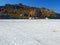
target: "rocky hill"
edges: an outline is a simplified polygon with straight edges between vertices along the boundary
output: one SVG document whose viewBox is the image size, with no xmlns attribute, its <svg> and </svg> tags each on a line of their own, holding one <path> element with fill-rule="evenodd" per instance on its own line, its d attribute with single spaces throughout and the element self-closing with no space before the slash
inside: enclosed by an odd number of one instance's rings
<svg viewBox="0 0 60 45">
<path fill-rule="evenodd" d="M 4 6 L 0 6 L 0 16 L 3 15 L 5 15 L 12 16 L 18 19 L 27 19 L 31 17 L 32 18 L 34 18 L 37 19 L 35 18 L 40 19 L 45 19 L 46 17 L 52 19 L 60 19 L 60 14 L 57 13 L 52 10 L 50 10 L 46 8 L 40 8 L 28 6 L 21 4 L 5 4 Z M 3 17 L 5 16 L 1 16 Z"/>
</svg>

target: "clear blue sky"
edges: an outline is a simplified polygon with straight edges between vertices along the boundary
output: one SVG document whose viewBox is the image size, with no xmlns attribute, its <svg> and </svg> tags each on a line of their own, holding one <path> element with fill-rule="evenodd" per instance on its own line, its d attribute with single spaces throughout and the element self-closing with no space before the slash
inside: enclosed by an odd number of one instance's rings
<svg viewBox="0 0 60 45">
<path fill-rule="evenodd" d="M 21 3 L 29 6 L 42 7 L 43 7 L 54 10 L 55 12 L 59 12 L 60 14 L 60 0 L 0 0 L 0 5 L 4 5 L 9 3 L 10 4 L 16 4 Z"/>
</svg>

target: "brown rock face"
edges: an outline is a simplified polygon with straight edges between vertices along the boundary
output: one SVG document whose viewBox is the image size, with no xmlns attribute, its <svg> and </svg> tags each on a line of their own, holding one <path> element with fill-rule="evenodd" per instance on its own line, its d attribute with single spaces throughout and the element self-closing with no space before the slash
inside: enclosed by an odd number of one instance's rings
<svg viewBox="0 0 60 45">
<path fill-rule="evenodd" d="M 6 4 L 6 5 L 1 7 L 0 5 L 0 12 L 2 12 L 8 14 L 12 16 L 20 17 L 22 13 L 23 14 L 27 14 L 30 18 L 31 17 L 36 15 L 36 12 L 41 12 L 43 16 L 55 16 L 55 12 L 52 10 L 51 10 L 44 8 L 40 8 L 32 7 L 21 4 L 13 4 L 15 5 L 10 4 Z"/>
</svg>

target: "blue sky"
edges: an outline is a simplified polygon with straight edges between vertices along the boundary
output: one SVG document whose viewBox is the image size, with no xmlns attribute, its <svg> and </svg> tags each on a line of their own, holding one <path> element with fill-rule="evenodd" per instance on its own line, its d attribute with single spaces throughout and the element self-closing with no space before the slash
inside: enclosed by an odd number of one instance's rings
<svg viewBox="0 0 60 45">
<path fill-rule="evenodd" d="M 41 7 L 39 8 L 43 7 L 53 10 L 56 12 L 59 12 L 60 14 L 60 0 L 0 0 L 0 5 L 11 4 L 16 4 L 20 3 L 30 6 Z"/>
</svg>

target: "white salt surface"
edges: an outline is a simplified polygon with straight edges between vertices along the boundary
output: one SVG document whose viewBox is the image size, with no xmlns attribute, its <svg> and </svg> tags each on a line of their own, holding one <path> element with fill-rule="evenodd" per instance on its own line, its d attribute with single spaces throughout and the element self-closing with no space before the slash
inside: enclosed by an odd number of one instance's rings
<svg viewBox="0 0 60 45">
<path fill-rule="evenodd" d="M 0 45 L 60 45 L 60 20 L 0 20 Z"/>
</svg>

